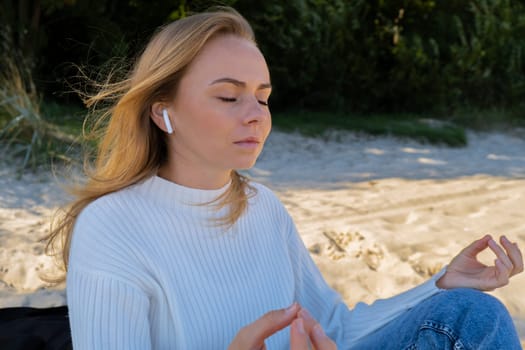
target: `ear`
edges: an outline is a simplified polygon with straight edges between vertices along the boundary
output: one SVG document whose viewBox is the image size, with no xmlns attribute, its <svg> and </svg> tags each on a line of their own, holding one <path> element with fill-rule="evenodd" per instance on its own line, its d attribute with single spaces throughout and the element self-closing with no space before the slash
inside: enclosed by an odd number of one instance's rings
<svg viewBox="0 0 525 350">
<path fill-rule="evenodd" d="M 159 102 L 154 102 L 151 108 L 150 116 L 153 121 L 157 126 L 161 130 L 169 134 L 173 133 L 171 118 L 170 114 L 171 109 L 166 104 Z"/>
</svg>

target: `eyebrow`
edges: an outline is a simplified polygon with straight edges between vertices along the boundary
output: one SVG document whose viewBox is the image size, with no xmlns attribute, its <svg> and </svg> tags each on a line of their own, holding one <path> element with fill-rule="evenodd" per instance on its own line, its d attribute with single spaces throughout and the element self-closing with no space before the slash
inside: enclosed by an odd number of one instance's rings
<svg viewBox="0 0 525 350">
<path fill-rule="evenodd" d="M 210 85 L 212 85 L 222 83 L 229 83 L 234 85 L 238 87 L 245 87 L 246 83 L 242 81 L 236 80 L 238 79 L 228 78 L 227 77 L 223 78 L 217 79 L 210 83 Z M 272 87 L 270 83 L 263 83 L 258 86 L 257 90 L 266 89 L 271 89 Z"/>
</svg>

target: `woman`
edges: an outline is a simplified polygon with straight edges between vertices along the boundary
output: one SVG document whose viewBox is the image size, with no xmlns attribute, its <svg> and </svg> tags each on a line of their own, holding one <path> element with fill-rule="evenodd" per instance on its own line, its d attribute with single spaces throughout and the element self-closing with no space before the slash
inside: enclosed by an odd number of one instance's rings
<svg viewBox="0 0 525 350">
<path fill-rule="evenodd" d="M 278 199 L 264 186 L 249 181 L 235 170 L 253 167 L 270 131 L 271 124 L 268 100 L 271 90 L 270 76 L 263 56 L 256 46 L 250 25 L 231 8 L 199 14 L 168 24 L 152 38 L 127 79 L 117 84 L 105 86 L 86 102 L 91 106 L 112 100 L 107 123 L 88 182 L 77 190 L 77 198 L 52 232 L 52 241 L 61 238 L 64 243 L 63 260 L 67 269 L 67 292 L 73 343 L 76 349 L 239 349 L 261 349 L 265 344 L 271 349 L 306 349 L 309 340 L 320 350 L 336 348 L 329 336 L 341 349 L 390 347 L 396 349 L 412 346 L 432 348 L 434 341 L 474 347 L 485 345 L 489 348 L 519 348 L 518 339 L 508 313 L 494 298 L 465 287 L 487 290 L 505 285 L 509 277 L 523 270 L 523 261 L 518 247 L 502 237 L 501 247 L 488 236 L 476 241 L 456 257 L 447 268 L 422 285 L 391 299 L 379 301 L 369 306 L 360 304 L 351 312 L 337 293 L 327 286 L 299 237 L 290 217 Z M 487 267 L 477 262 L 476 255 L 488 246 L 497 256 L 495 266 Z M 497 320 L 478 318 L 486 313 L 498 315 Z M 480 333 L 485 327 L 496 328 L 489 334 Z M 438 332 L 421 332 L 422 325 Z M 434 314 L 433 305 L 441 311 Z"/>
</svg>

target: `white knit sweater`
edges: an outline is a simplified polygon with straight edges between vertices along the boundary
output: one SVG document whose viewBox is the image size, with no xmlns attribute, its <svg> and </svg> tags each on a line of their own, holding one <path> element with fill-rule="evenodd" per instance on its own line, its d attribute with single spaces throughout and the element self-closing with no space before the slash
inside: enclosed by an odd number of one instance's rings
<svg viewBox="0 0 525 350">
<path fill-rule="evenodd" d="M 120 349 L 204 349 L 225 349 L 240 329 L 271 310 L 286 307 L 296 300 L 321 323 L 328 335 L 338 343 L 339 349 L 348 349 L 354 341 L 368 334 L 422 300 L 438 292 L 435 282 L 438 276 L 404 294 L 369 305 L 360 303 L 351 312 L 336 293 L 326 284 L 297 233 L 289 214 L 273 193 L 262 185 L 252 183 L 258 193 L 249 200 L 248 209 L 231 229 L 227 230 L 214 224 L 212 219 L 223 217 L 226 209 L 219 210 L 203 203 L 209 202 L 225 191 L 227 187 L 217 190 L 201 190 L 186 188 L 155 176 L 142 183 L 98 199 L 83 210 L 76 223 L 72 240 L 67 285 L 67 293 L 73 344 L 75 350 Z M 269 338 L 266 343 L 269 350 L 289 349 L 289 330 L 285 329 Z"/>
</svg>

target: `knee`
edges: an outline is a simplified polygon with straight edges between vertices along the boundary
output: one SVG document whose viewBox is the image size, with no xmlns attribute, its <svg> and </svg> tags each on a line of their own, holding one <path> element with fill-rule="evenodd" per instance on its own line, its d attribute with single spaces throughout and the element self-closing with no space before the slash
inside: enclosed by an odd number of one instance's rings
<svg viewBox="0 0 525 350">
<path fill-rule="evenodd" d="M 465 348 L 508 349 L 519 349 L 519 340 L 511 317 L 505 306 L 496 298 L 483 292 L 471 289 L 454 289 L 439 293 L 433 304 L 434 311 L 438 308 L 439 312 L 432 312 L 429 320 L 435 320 L 439 327 L 447 327 L 450 329 L 451 339 L 457 339 L 464 344 L 471 344 Z M 434 315 L 439 318 L 434 319 Z"/>
<path fill-rule="evenodd" d="M 439 304 L 447 309 L 454 315 L 465 320 L 475 318 L 477 323 L 486 320 L 493 327 L 495 322 L 501 322 L 505 323 L 512 322 L 510 315 L 507 309 L 498 299 L 491 295 L 474 289 L 461 288 L 442 292 Z"/>
</svg>

